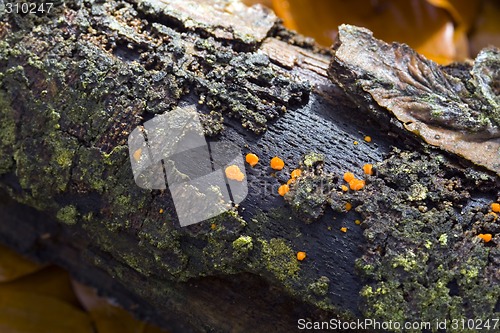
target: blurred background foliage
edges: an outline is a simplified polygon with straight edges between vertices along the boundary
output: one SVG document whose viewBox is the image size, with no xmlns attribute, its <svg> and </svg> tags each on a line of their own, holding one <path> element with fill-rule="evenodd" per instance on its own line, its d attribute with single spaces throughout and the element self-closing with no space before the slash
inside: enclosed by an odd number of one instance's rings
<svg viewBox="0 0 500 333">
<path fill-rule="evenodd" d="M 334 0 L 243 0 L 248 4 L 260 3 L 274 10 L 288 28 L 315 39 L 321 45 L 329 47 L 335 39 L 338 26 L 345 23 L 366 27 L 374 32 L 374 36 L 387 42 L 404 42 L 428 58 L 442 64 L 448 64 L 454 61 L 463 61 L 474 56 L 483 48 L 489 45 L 500 46 L 500 0 Z"/>
<path fill-rule="evenodd" d="M 98 296 L 95 290 L 73 280 L 67 272 L 57 266 L 49 265 L 40 265 L 32 262 L 3 246 L 0 246 L 0 333 L 7 333 L 133 333 L 163 333 L 167 332 L 134 318 L 131 314 L 116 305 L 112 304 L 112 300 Z"/>
</svg>

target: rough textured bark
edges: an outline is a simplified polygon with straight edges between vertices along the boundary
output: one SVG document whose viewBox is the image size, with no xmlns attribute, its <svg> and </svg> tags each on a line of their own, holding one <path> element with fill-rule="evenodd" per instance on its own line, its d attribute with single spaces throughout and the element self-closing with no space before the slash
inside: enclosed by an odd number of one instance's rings
<svg viewBox="0 0 500 333">
<path fill-rule="evenodd" d="M 0 182 L 2 190 L 1 239 L 26 254 L 57 263 L 143 317 L 179 332 L 294 330 L 298 318 L 325 319 L 369 316 L 383 320 L 417 318 L 420 309 L 428 309 L 423 318 L 473 316 L 487 316 L 498 311 L 498 237 L 486 246 L 475 237 L 478 232 L 498 233 L 493 214 L 487 214 L 489 203 L 498 198 L 498 177 L 470 166 L 457 157 L 435 151 L 403 131 L 399 122 L 360 94 L 340 86 L 327 74 L 331 53 L 282 28 L 272 13 L 258 7 L 250 9 L 233 1 L 69 1 L 56 6 L 51 13 L 37 16 L 9 14 L 0 23 Z M 259 156 L 262 163 L 248 171 L 249 196 L 236 210 L 185 229 L 178 226 L 169 191 L 146 191 L 134 185 L 126 142 L 131 130 L 157 115 L 188 104 L 196 104 L 208 139 L 232 142 Z M 368 179 L 365 190 L 342 193 L 340 189 L 346 170 Z M 276 194 L 277 187 L 288 180 L 290 171 L 300 166 L 304 172 L 284 198 Z M 273 156 L 283 157 L 287 168 L 275 173 L 266 165 Z M 363 176 L 362 165 L 373 162 L 378 168 L 374 176 Z M 307 251 L 307 259 L 301 262 L 294 258 L 297 251 Z M 445 258 L 446 266 L 436 270 L 436 263 Z M 356 208 L 347 212 L 344 205 L 349 202 Z M 456 248 L 460 257 L 447 255 Z M 371 144 L 362 140 L 367 134 L 372 138 Z"/>
</svg>

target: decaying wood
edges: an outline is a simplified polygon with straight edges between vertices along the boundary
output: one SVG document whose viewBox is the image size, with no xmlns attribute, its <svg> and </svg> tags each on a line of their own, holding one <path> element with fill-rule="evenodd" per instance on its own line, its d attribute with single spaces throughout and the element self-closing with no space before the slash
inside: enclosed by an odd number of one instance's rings
<svg viewBox="0 0 500 333">
<path fill-rule="evenodd" d="M 500 51 L 495 48 L 486 49 L 481 52 L 472 66 L 461 70 L 463 77 L 454 76 L 404 45 L 397 44 L 389 45 L 373 38 L 369 30 L 341 25 L 338 42 L 335 46 L 335 55 L 330 70 L 332 79 L 342 86 L 354 96 L 360 96 L 362 104 L 366 105 L 371 97 L 381 107 L 393 113 L 406 129 L 424 138 L 428 143 L 461 156 L 500 174 L 500 99 L 497 84 L 500 73 Z"/>
<path fill-rule="evenodd" d="M 281 27 L 273 13 L 260 7 L 248 8 L 234 1 L 67 1 L 49 14 L 37 16 L 6 15 L 0 24 L 0 165 L 1 208 L 0 239 L 21 252 L 41 260 L 56 262 L 137 314 L 177 332 L 230 332 L 295 331 L 298 319 L 321 320 L 371 317 L 384 320 L 446 319 L 497 314 L 499 289 L 498 264 L 498 220 L 489 211 L 489 203 L 498 199 L 498 177 L 460 158 L 434 149 L 401 128 L 401 120 L 392 105 L 369 89 L 375 80 L 384 88 L 401 83 L 398 76 L 383 81 L 376 75 L 395 74 L 390 66 L 364 77 L 362 66 L 354 66 L 346 55 L 357 43 L 374 47 L 369 59 L 382 61 L 387 47 L 366 32 L 341 31 L 333 60 L 329 52 Z M 229 141 L 259 156 L 260 164 L 247 170 L 249 194 L 236 210 L 183 229 L 178 224 L 169 191 L 147 191 L 135 185 L 126 144 L 130 131 L 157 115 L 194 103 L 197 107 L 208 141 Z M 341 192 L 342 176 L 347 170 L 366 180 L 366 187 L 360 191 Z M 299 166 L 304 170 L 284 199 L 276 193 L 278 186 L 288 180 L 290 172 Z M 397 52 L 430 66 L 431 75 L 442 69 L 416 56 L 408 48 L 396 46 Z M 287 164 L 282 172 L 274 172 L 267 166 L 273 155 L 282 157 Z M 363 164 L 374 163 L 376 172 L 372 177 L 362 174 Z M 491 233 L 494 239 L 485 245 L 476 234 Z M 491 112 L 491 100 L 474 102 Z M 307 252 L 305 261 L 296 260 L 296 251 Z M 402 74 L 413 67 L 402 64 L 395 70 Z M 470 67 L 452 69 L 465 75 Z M 346 211 L 348 201 L 355 209 Z"/>
</svg>

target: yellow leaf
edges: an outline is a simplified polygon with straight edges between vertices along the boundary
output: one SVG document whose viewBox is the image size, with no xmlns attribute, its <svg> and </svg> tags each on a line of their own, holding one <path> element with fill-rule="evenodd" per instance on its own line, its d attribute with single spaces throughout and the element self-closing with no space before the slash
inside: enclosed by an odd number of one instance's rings
<svg viewBox="0 0 500 333">
<path fill-rule="evenodd" d="M 5 333 L 38 333 L 42 332 L 59 333 L 94 333 L 90 319 L 86 313 L 68 304 L 57 299 L 45 296 L 16 291 L 3 290 L 0 294 L 0 332 Z"/>
<path fill-rule="evenodd" d="M 80 306 L 79 302 L 74 293 L 69 275 L 66 271 L 56 266 L 49 266 L 39 271 L 19 278 L 13 281 L 0 283 L 0 294 L 4 291 L 19 291 L 27 293 L 31 293 L 55 298 L 77 307 Z"/>
<path fill-rule="evenodd" d="M 6 247 L 0 244 L 0 282 L 12 281 L 20 277 L 34 272 L 42 268 L 43 266 L 39 264 L 33 262 L 25 258 Z"/>
<path fill-rule="evenodd" d="M 395 41 L 407 44 L 432 60 L 445 64 L 453 61 L 462 60 L 469 56 L 469 49 L 467 35 L 477 17 L 480 5 L 480 0 L 383 0 L 378 1 L 366 0 L 353 0 L 349 1 L 339 0 L 273 0 L 273 7 L 277 15 L 281 17 L 288 28 L 296 30 L 300 33 L 315 38 L 318 43 L 328 47 L 334 42 L 337 32 L 337 27 L 344 23 L 365 27 L 374 32 L 374 36 L 389 43 Z"/>
<path fill-rule="evenodd" d="M 73 280 L 74 289 L 77 296 L 84 307 L 89 313 L 97 329 L 98 333 L 114 333 L 118 332 L 123 333 L 146 333 L 144 332 L 156 333 L 165 332 L 151 325 L 149 325 L 136 319 L 127 311 L 117 306 L 110 304 L 109 301 L 104 298 L 98 296 L 95 289 L 85 286 Z"/>
</svg>

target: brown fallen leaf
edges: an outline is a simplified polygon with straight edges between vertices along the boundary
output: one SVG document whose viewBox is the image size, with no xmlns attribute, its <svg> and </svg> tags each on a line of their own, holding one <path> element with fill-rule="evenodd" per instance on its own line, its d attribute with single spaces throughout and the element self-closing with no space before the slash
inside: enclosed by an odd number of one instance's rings
<svg viewBox="0 0 500 333">
<path fill-rule="evenodd" d="M 494 47 L 481 51 L 472 66 L 463 65 L 463 69 L 455 71 L 460 75 L 451 75 L 452 69 L 447 70 L 422 56 L 406 45 L 397 43 L 388 44 L 374 38 L 370 30 L 348 25 L 341 25 L 337 41 L 333 46 L 334 56 L 328 70 L 330 79 L 342 87 L 361 106 L 370 106 L 376 115 L 381 108 L 387 110 L 401 123 L 403 128 L 421 137 L 425 142 L 462 157 L 495 172 L 500 175 L 500 103 L 498 83 L 500 76 L 500 51 Z"/>
</svg>

